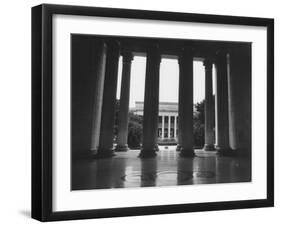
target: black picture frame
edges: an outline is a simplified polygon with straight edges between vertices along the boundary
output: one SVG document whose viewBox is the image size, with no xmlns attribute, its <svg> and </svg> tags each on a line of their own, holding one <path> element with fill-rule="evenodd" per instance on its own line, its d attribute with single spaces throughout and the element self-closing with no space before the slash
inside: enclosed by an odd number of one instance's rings
<svg viewBox="0 0 281 226">
<path fill-rule="evenodd" d="M 48 221 L 113 217 L 173 213 L 203 211 L 236 209 L 266 207 L 274 206 L 274 19 L 261 18 L 196 14 L 169 12 L 150 11 L 110 8 L 106 8 L 75 6 L 57 5 L 43 4 L 32 8 L 32 218 L 42 221 Z M 73 15 L 93 16 L 117 18 L 140 19 L 170 21 L 195 22 L 232 25 L 262 26 L 267 28 L 267 198 L 254 200 L 215 202 L 188 204 L 172 204 L 168 205 L 119 208 L 56 212 L 52 210 L 52 129 L 52 96 L 52 18 L 54 14 Z"/>
</svg>

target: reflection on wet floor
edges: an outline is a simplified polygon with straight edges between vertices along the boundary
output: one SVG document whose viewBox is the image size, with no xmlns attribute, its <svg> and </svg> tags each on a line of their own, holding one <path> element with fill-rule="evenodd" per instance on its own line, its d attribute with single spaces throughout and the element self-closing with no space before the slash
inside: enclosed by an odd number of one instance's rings
<svg viewBox="0 0 281 226">
<path fill-rule="evenodd" d="M 251 181 L 251 162 L 249 159 L 240 157 L 220 157 L 213 153 L 208 154 L 200 150 L 196 150 L 196 158 L 181 158 L 175 150 L 160 149 L 155 158 L 142 159 L 138 158 L 139 150 L 131 150 L 127 152 L 117 152 L 113 158 L 103 159 L 95 159 L 81 160 L 73 163 L 72 174 L 72 190 L 89 189 L 119 188 L 132 187 L 167 186 L 199 184 L 226 183 L 239 182 L 247 182 Z"/>
</svg>

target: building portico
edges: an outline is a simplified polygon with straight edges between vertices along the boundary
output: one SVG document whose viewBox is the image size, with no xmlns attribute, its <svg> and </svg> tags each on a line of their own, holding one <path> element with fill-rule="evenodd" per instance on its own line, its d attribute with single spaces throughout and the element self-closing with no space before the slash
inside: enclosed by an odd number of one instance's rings
<svg viewBox="0 0 281 226">
<path fill-rule="evenodd" d="M 178 103 L 170 102 L 159 102 L 158 123 L 158 131 L 157 136 L 159 145 L 160 144 L 175 144 L 177 143 L 178 135 Z M 143 102 L 137 101 L 135 103 L 135 108 L 131 109 L 132 112 L 137 115 L 143 116 Z"/>
<path fill-rule="evenodd" d="M 83 35 L 73 34 L 71 38 L 72 58 L 71 78 L 71 147 L 72 157 L 71 190 L 89 189 L 154 186 L 244 182 L 251 182 L 251 75 L 251 43 L 198 40 L 190 40 Z M 177 90 L 178 103 L 161 102 L 159 97 L 160 71 L 164 59 L 173 59 L 178 70 L 171 77 L 178 76 Z M 134 109 L 130 109 L 130 92 L 136 88 L 131 81 L 137 56 L 145 57 L 146 61 L 143 75 L 145 79 L 143 101 L 136 101 Z M 197 88 L 205 90 L 204 103 L 200 109 L 200 134 L 200 146 L 197 146 L 198 137 L 194 129 L 198 127 L 193 97 Z M 193 67 L 195 61 L 201 61 L 202 74 L 205 78 L 200 87 L 194 84 L 196 73 Z M 138 146 L 131 146 L 128 137 L 135 137 L 130 133 L 137 128 L 138 140 Z M 119 106 L 117 100 L 118 80 L 121 86 Z M 165 92 L 176 92 L 169 87 L 165 87 Z M 132 127 L 133 122 L 137 122 L 137 126 Z M 136 121 L 131 120 L 132 114 Z"/>
<path fill-rule="evenodd" d="M 128 151 L 127 139 L 128 135 L 128 119 L 130 92 L 130 80 L 131 66 L 135 56 L 146 56 L 145 90 L 143 103 L 137 102 L 136 110 L 142 104 L 143 128 L 142 146 L 139 157 L 156 157 L 157 145 L 163 143 L 170 143 L 177 144 L 181 157 L 194 157 L 193 118 L 193 94 L 194 90 L 193 83 L 194 78 L 193 61 L 200 61 L 204 63 L 205 71 L 205 124 L 205 140 L 204 151 L 212 151 L 217 150 L 220 155 L 238 154 L 242 150 L 249 155 L 251 144 L 251 133 L 250 129 L 251 110 L 247 104 L 251 102 L 250 88 L 251 64 L 244 64 L 251 61 L 251 44 L 245 43 L 193 40 L 156 39 L 150 38 L 111 37 L 96 36 L 92 42 L 95 47 L 93 55 L 95 71 L 91 72 L 99 86 L 93 86 L 88 99 L 83 104 L 92 106 L 93 114 L 87 118 L 81 119 L 80 125 L 88 123 L 92 125 L 91 134 L 88 138 L 89 148 L 96 158 L 112 157 L 116 151 Z M 159 77 L 162 58 L 168 58 L 177 60 L 179 69 L 179 84 L 178 103 L 171 103 L 159 102 Z M 114 146 L 114 109 L 116 98 L 118 63 L 120 55 L 123 57 L 122 68 L 119 125 L 117 137 L 117 147 Z M 81 130 L 74 130 L 78 125 L 74 124 L 73 133 L 81 131 L 74 140 L 74 145 L 79 146 L 79 142 L 86 139 Z M 242 129 L 244 123 L 247 129 Z M 79 68 L 73 71 L 79 72 Z M 216 74 L 212 74 L 215 68 Z M 78 114 L 74 110 L 74 116 Z M 213 89 L 215 94 L 213 99 Z M 82 107 L 80 111 L 85 111 Z"/>
</svg>

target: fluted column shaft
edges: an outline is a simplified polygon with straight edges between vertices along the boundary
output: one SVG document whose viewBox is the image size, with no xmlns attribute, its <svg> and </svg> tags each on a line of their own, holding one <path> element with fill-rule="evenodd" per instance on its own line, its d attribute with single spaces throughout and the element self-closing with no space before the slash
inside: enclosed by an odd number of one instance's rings
<svg viewBox="0 0 281 226">
<path fill-rule="evenodd" d="M 164 139 L 164 115 L 160 116 L 162 117 L 162 128 L 161 126 L 162 132 L 162 139 Z"/>
<path fill-rule="evenodd" d="M 118 127 L 117 142 L 116 151 L 127 151 L 128 149 L 127 141 L 128 137 L 128 118 L 129 108 L 130 88 L 131 66 L 131 65 L 133 58 L 132 54 L 128 52 L 124 52 L 123 55 L 123 62 L 122 77 L 121 86 L 120 103 L 119 120 L 118 119 L 119 124 Z"/>
<path fill-rule="evenodd" d="M 102 109 L 102 113 L 100 133 L 99 147 L 98 150 L 97 157 L 109 157 L 114 155 L 113 147 L 114 129 L 114 124 L 115 108 L 116 100 L 117 82 L 118 72 L 119 54 L 120 56 L 119 49 L 119 43 L 116 41 L 110 41 L 106 43 L 108 47 L 108 52 L 106 62 L 106 68 L 104 86 L 103 104 Z"/>
<path fill-rule="evenodd" d="M 227 73 L 227 69 L 226 52 L 224 51 L 220 51 L 217 56 L 216 69 L 217 67 L 216 89 L 216 122 L 217 120 L 216 127 L 217 131 L 216 148 L 219 152 L 221 155 L 225 152 L 230 150 L 229 143 L 229 127 L 228 104 L 228 88 Z"/>
<path fill-rule="evenodd" d="M 194 157 L 193 142 L 193 52 L 191 48 L 184 48 L 182 54 L 179 58 L 179 104 L 178 108 L 179 114 L 179 138 L 180 155 L 183 157 Z"/>
<path fill-rule="evenodd" d="M 148 50 L 147 55 L 146 68 L 145 91 L 144 105 L 143 128 L 143 139 L 141 152 L 139 157 L 152 157 L 156 156 L 157 146 L 157 138 L 158 122 L 159 100 L 159 73 L 161 57 L 159 54 L 157 46 L 153 46 Z"/>
<path fill-rule="evenodd" d="M 213 133 L 214 125 L 214 104 L 213 97 L 212 76 L 212 63 L 209 59 L 204 61 L 205 71 L 205 103 L 204 107 L 205 119 L 205 141 L 204 150 L 209 151 L 215 150 L 214 145 L 214 131 Z"/>
<path fill-rule="evenodd" d="M 251 136 L 253 127 L 251 118 L 252 112 L 251 104 L 252 92 L 251 88 L 252 70 L 252 66 L 251 62 L 252 56 L 251 52 L 252 50 L 251 44 L 246 45 L 228 49 L 228 78 L 229 88 L 228 92 L 229 98 L 229 137 L 230 139 L 229 143 L 230 147 L 233 151 L 227 154 L 251 156 L 252 145 L 251 140 L 252 142 Z"/>
<path fill-rule="evenodd" d="M 239 147 L 238 141 L 236 123 L 237 125 L 236 118 L 236 114 L 235 95 L 235 88 L 234 83 L 235 79 L 233 73 L 231 73 L 231 53 L 227 55 L 228 83 L 228 97 L 229 117 L 229 131 L 230 141 L 229 139 L 230 146 L 233 150 L 237 150 Z"/>
<path fill-rule="evenodd" d="M 176 119 L 176 115 L 174 118 L 174 138 L 178 137 L 177 136 L 176 129 L 177 131 Z"/>
<path fill-rule="evenodd" d="M 171 138 L 171 117 L 172 116 L 168 115 L 168 138 Z"/>
<path fill-rule="evenodd" d="M 94 98 L 93 117 L 92 125 L 91 146 L 91 151 L 95 154 L 96 154 L 99 143 L 100 128 L 101 122 L 102 101 L 103 99 L 104 79 L 105 75 L 106 57 L 106 51 L 107 47 L 105 43 L 106 42 L 101 42 L 101 45 L 98 57 L 98 62 L 97 73 L 96 75 L 97 77 L 95 85 L 95 90 L 96 90 Z"/>
</svg>

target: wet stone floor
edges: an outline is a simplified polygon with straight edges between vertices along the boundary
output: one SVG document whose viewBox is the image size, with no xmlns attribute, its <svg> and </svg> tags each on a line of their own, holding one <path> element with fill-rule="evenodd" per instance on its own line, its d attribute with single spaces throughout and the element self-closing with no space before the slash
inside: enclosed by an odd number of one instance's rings
<svg viewBox="0 0 281 226">
<path fill-rule="evenodd" d="M 167 149 L 161 146 L 156 158 L 140 159 L 138 157 L 140 150 L 131 150 L 127 152 L 117 152 L 113 158 L 101 159 L 94 159 L 80 160 L 73 163 L 72 167 L 72 190 L 91 189 L 119 188 L 161 186 L 189 185 L 196 184 L 230 183 L 239 182 L 251 182 L 251 161 L 244 157 L 220 157 L 213 153 L 207 153 L 201 150 L 196 150 L 196 157 L 192 158 L 180 158 L 174 147 L 170 147 Z"/>
</svg>

